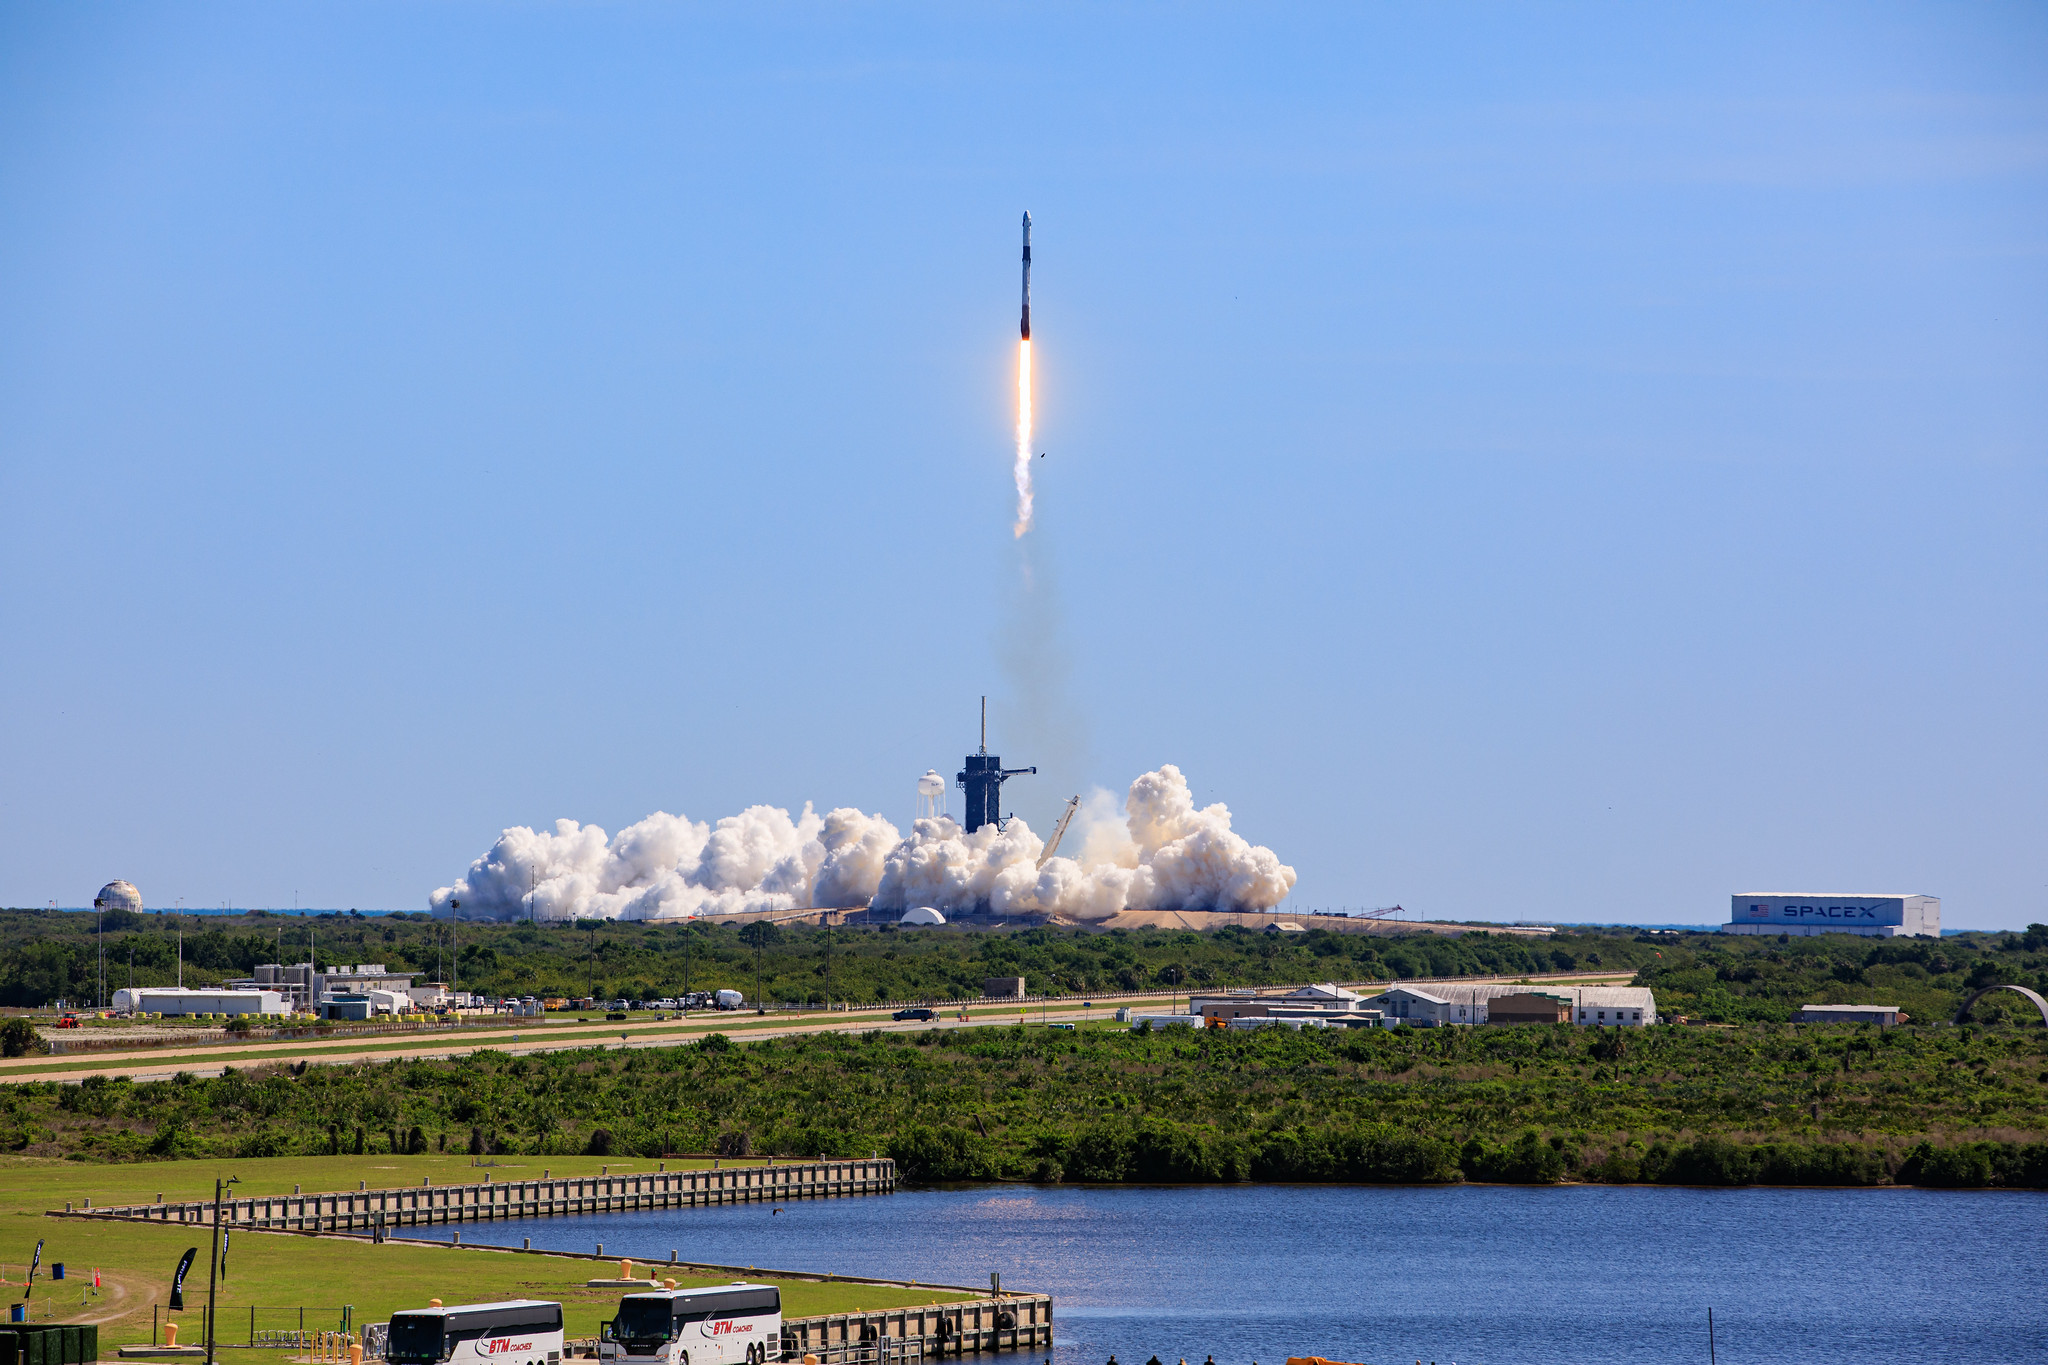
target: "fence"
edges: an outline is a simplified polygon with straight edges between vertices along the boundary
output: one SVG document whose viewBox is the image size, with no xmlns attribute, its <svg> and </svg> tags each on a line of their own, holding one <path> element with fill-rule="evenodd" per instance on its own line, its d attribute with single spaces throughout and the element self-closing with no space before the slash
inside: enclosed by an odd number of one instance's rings
<svg viewBox="0 0 2048 1365">
<path fill-rule="evenodd" d="M 497 1182 L 339 1193 L 238 1198 L 220 1205 L 223 1227 L 300 1232 L 362 1232 L 381 1238 L 389 1228 L 761 1201 L 892 1193 L 897 1183 L 895 1163 L 887 1157 L 622 1175 Z M 88 1208 L 75 1216 L 112 1220 L 210 1225 L 214 1207 L 210 1200 Z"/>
<path fill-rule="evenodd" d="M 307 1349 L 324 1332 L 346 1332 L 352 1327 L 353 1305 L 344 1305 L 336 1308 L 280 1307 L 247 1307 L 246 1329 L 242 1321 L 243 1308 L 230 1309 L 214 1318 L 216 1345 L 280 1349 Z M 186 1332 L 182 1323 L 180 1346 L 205 1344 L 209 1314 L 203 1301 L 190 1310 L 196 1317 L 196 1331 Z M 161 1304 L 152 1304 L 151 1345 L 160 1344 L 168 1317 Z"/>
</svg>

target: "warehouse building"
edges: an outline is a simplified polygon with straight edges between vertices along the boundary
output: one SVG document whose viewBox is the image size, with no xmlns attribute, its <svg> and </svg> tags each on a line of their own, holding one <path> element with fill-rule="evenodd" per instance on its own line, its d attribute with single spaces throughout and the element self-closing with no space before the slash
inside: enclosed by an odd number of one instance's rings
<svg viewBox="0 0 2048 1365">
<path fill-rule="evenodd" d="M 1654 994 L 1650 988 L 1626 986 L 1578 986 L 1544 983 L 1540 988 L 1529 985 L 1496 983 L 1465 985 L 1433 983 L 1425 989 L 1403 986 L 1363 1002 L 1387 1013 L 1389 1026 L 1403 1020 L 1423 1026 L 1500 1023 L 1564 1022 L 1591 1027 L 1611 1026 L 1644 1027 L 1657 1022 Z M 1505 1017 L 1494 1017 L 1495 1006 L 1508 1001 Z"/>
<path fill-rule="evenodd" d="M 1940 898 L 1916 893 L 1845 894 L 1841 893 L 1741 893 L 1731 897 L 1731 919 L 1720 931 L 1736 934 L 1810 936 L 1832 932 L 1871 937 L 1940 937 Z"/>
<path fill-rule="evenodd" d="M 1795 1022 L 1836 1023 L 1869 1023 L 1887 1027 L 1896 1025 L 1910 1017 L 1896 1005 L 1809 1004 L 1802 1006 L 1795 1018 Z"/>
<path fill-rule="evenodd" d="M 113 1008 L 116 1012 L 146 1013 L 173 1016 L 208 1014 L 243 1015 L 282 1015 L 290 1012 L 285 997 L 277 991 L 156 988 L 122 988 L 114 993 Z"/>
</svg>

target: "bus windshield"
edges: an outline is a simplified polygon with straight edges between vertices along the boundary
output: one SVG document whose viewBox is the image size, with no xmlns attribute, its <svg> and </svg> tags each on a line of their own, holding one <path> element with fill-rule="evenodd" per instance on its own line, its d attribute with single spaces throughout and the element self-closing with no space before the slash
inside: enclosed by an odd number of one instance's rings
<svg viewBox="0 0 2048 1365">
<path fill-rule="evenodd" d="M 390 1318 L 385 1358 L 394 1365 L 434 1365 L 445 1358 L 443 1320 L 440 1314 L 397 1314 Z"/>
<path fill-rule="evenodd" d="M 666 1299 L 644 1299 L 626 1298 L 621 1301 L 613 1327 L 613 1339 L 633 1347 L 651 1347 L 664 1344 L 672 1338 L 673 1330 L 670 1301 Z"/>
</svg>

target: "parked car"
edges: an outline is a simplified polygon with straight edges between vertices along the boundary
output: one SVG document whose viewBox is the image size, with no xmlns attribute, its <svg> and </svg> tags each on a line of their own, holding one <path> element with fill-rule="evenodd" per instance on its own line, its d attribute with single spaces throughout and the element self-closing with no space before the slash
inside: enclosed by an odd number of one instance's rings
<svg viewBox="0 0 2048 1365">
<path fill-rule="evenodd" d="M 930 1008 L 922 1007 L 913 1007 L 897 1011 L 893 1014 L 892 1018 L 897 1021 L 934 1021 L 937 1016 L 936 1011 Z"/>
</svg>

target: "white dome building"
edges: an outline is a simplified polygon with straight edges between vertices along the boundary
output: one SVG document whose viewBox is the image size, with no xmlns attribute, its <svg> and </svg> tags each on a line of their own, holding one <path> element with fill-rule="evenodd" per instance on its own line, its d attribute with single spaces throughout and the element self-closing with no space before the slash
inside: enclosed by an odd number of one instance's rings
<svg viewBox="0 0 2048 1365">
<path fill-rule="evenodd" d="M 935 908 L 927 906 L 912 908 L 904 912 L 899 921 L 901 925 L 918 926 L 938 926 L 946 924 L 945 916 Z"/>
<path fill-rule="evenodd" d="M 143 902 L 137 887 L 125 880 L 115 880 L 102 888 L 93 900 L 94 908 L 102 911 L 121 910 L 139 913 L 143 910 Z"/>
</svg>

